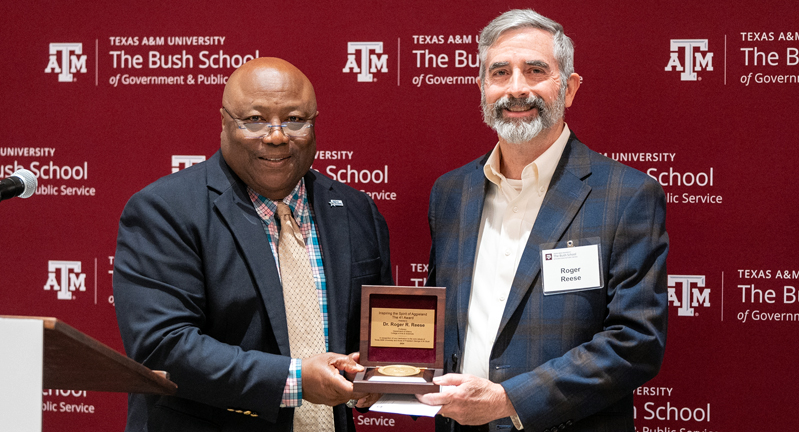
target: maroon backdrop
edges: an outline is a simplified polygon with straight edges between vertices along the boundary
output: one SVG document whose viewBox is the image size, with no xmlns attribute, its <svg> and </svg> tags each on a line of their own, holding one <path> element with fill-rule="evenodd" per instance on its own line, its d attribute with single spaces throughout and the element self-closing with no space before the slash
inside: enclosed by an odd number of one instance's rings
<svg viewBox="0 0 799 432">
<path fill-rule="evenodd" d="M 799 318 L 798 205 L 789 186 L 799 158 L 796 104 L 799 69 L 799 28 L 796 5 L 779 1 L 738 2 L 584 2 L 431 2 L 259 3 L 229 2 L 203 6 L 183 0 L 130 6 L 89 2 L 11 2 L 3 7 L 0 77 L 5 115 L 1 116 L 0 178 L 22 166 L 39 174 L 40 192 L 31 198 L 0 203 L 0 314 L 55 316 L 122 352 L 114 311 L 111 281 L 118 218 L 128 197 L 152 181 L 213 154 L 219 146 L 221 96 L 225 79 L 245 56 L 280 56 L 299 66 L 315 84 L 319 103 L 317 170 L 372 194 L 390 226 L 394 276 L 401 285 L 423 284 L 430 243 L 426 217 L 429 190 L 436 177 L 489 151 L 497 138 L 480 120 L 475 44 L 479 30 L 491 19 L 511 7 L 532 7 L 562 23 L 576 44 L 575 69 L 584 79 L 566 121 L 586 145 L 658 178 L 668 195 L 670 321 L 666 359 L 659 377 L 636 391 L 636 423 L 640 432 L 795 430 L 796 344 L 792 342 Z M 124 429 L 125 395 L 44 390 L 44 431 L 111 431 Z M 357 414 L 358 430 L 433 430 L 430 419 Z"/>
</svg>

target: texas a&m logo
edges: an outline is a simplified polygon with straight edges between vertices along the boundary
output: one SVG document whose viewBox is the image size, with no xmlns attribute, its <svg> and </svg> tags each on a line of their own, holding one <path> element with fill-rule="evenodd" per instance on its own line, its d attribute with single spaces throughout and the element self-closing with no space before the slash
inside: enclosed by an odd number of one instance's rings
<svg viewBox="0 0 799 432">
<path fill-rule="evenodd" d="M 343 70 L 344 73 L 357 72 L 357 82 L 372 82 L 376 80 L 372 74 L 379 72 L 385 73 L 388 72 L 387 63 L 387 54 L 383 54 L 383 42 L 348 42 L 348 57 L 347 62 Z M 360 64 L 356 59 L 356 53 L 360 52 Z"/>
<path fill-rule="evenodd" d="M 58 82 L 71 82 L 76 81 L 72 74 L 79 73 L 87 73 L 86 64 L 87 55 L 82 55 L 82 43 L 50 43 L 49 48 L 49 61 L 44 73 L 58 73 Z"/>
<path fill-rule="evenodd" d="M 48 278 L 43 290 L 53 290 L 58 292 L 57 297 L 60 300 L 69 300 L 73 299 L 73 292 L 77 291 L 86 292 L 85 280 L 86 274 L 81 272 L 81 261 L 72 261 L 50 260 L 48 263 Z"/>
<path fill-rule="evenodd" d="M 699 314 L 693 309 L 700 306 L 705 307 L 710 307 L 710 288 L 703 289 L 706 284 L 706 277 L 703 275 L 668 275 L 668 300 L 671 305 L 678 307 L 678 316 L 694 316 Z"/>
<path fill-rule="evenodd" d="M 713 60 L 713 53 L 708 51 L 708 39 L 671 39 L 670 49 L 671 53 L 670 59 L 664 71 L 672 71 L 674 69 L 681 72 L 680 76 L 682 81 L 696 81 L 700 79 L 696 72 L 704 70 L 713 71 L 712 58 Z M 683 61 L 680 63 L 679 52 L 682 48 L 684 52 Z"/>
<path fill-rule="evenodd" d="M 175 173 L 182 169 L 187 168 L 195 164 L 205 161 L 206 157 L 203 155 L 172 155 L 171 161 L 172 163 L 172 173 Z"/>
</svg>

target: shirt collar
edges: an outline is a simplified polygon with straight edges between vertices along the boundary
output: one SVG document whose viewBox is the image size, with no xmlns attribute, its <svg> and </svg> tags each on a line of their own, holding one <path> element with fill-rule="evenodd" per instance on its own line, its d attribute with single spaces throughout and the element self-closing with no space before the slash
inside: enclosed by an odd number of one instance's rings
<svg viewBox="0 0 799 432">
<path fill-rule="evenodd" d="M 567 124 L 564 123 L 564 128 L 562 132 L 555 142 L 542 154 L 535 160 L 529 164 L 523 169 L 521 177 L 523 190 L 531 184 L 535 187 L 546 188 L 550 182 L 566 144 L 570 135 L 570 131 Z M 500 166 L 501 150 L 498 142 L 490 155 L 484 167 L 484 174 L 487 179 L 501 188 L 503 183 L 508 179 L 501 173 Z"/>
<path fill-rule="evenodd" d="M 281 201 L 288 205 L 298 225 L 302 226 L 309 218 L 307 194 L 307 190 L 304 183 L 304 178 L 301 178 L 291 193 L 284 197 Z M 276 202 L 260 195 L 248 186 L 247 191 L 255 209 L 259 216 L 267 225 L 275 221 L 275 215 L 277 208 Z"/>
</svg>

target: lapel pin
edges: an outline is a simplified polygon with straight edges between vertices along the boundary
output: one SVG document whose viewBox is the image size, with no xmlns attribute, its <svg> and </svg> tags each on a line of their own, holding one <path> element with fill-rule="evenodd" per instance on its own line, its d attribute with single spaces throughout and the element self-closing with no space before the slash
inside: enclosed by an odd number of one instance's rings
<svg viewBox="0 0 799 432">
<path fill-rule="evenodd" d="M 341 200 L 330 200 L 328 204 L 332 207 L 343 207 L 343 201 Z"/>
</svg>

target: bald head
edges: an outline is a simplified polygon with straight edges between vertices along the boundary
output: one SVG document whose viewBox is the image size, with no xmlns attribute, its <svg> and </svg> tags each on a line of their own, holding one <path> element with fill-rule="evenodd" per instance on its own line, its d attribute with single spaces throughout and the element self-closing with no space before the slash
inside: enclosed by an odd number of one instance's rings
<svg viewBox="0 0 799 432">
<path fill-rule="evenodd" d="M 251 96 L 265 91 L 280 92 L 296 92 L 304 101 L 312 111 L 316 112 L 316 97 L 312 84 L 304 74 L 292 64 L 282 59 L 271 57 L 263 57 L 249 61 L 233 72 L 226 83 L 223 96 L 223 106 L 229 107 L 247 99 Z"/>
<path fill-rule="evenodd" d="M 316 150 L 313 125 L 306 135 L 289 137 L 278 125 L 287 122 L 301 122 L 311 125 L 318 113 L 314 89 L 307 77 L 297 68 L 284 60 L 276 58 L 257 58 L 246 63 L 231 74 L 225 87 L 220 112 L 222 120 L 221 147 L 222 155 L 228 165 L 245 183 L 259 194 L 272 200 L 280 200 L 289 194 L 312 165 Z M 245 122 L 267 123 L 273 125 L 264 136 L 254 138 L 244 133 L 239 126 Z"/>
</svg>

